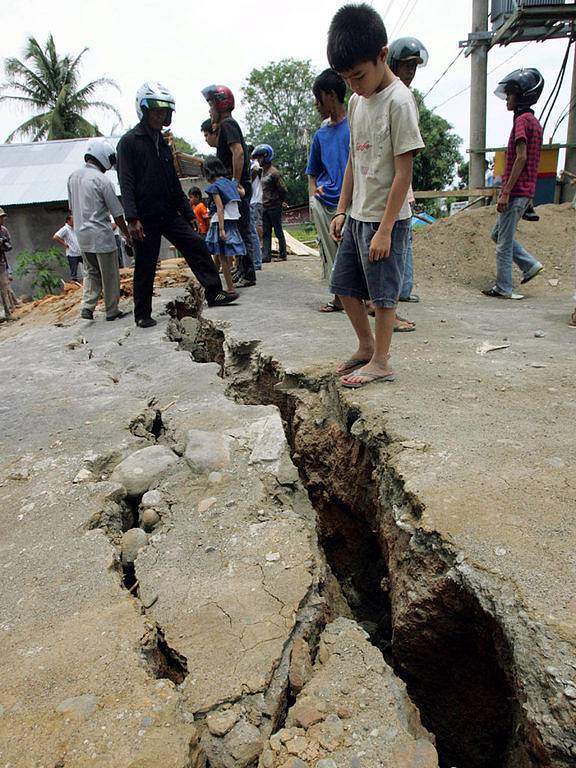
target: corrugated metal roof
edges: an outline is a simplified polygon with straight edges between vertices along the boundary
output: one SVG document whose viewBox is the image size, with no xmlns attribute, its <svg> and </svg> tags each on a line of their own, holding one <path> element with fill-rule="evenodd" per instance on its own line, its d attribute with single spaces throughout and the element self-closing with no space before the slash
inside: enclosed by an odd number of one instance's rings
<svg viewBox="0 0 576 768">
<path fill-rule="evenodd" d="M 67 181 L 71 173 L 83 165 L 86 148 L 90 139 L 73 139 L 23 144 L 0 144 L 0 207 L 39 203 L 62 202 L 67 200 Z M 119 190 L 116 171 L 108 171 L 108 175 L 114 183 L 118 194 Z M 119 138 L 106 139 L 115 147 Z"/>
</svg>

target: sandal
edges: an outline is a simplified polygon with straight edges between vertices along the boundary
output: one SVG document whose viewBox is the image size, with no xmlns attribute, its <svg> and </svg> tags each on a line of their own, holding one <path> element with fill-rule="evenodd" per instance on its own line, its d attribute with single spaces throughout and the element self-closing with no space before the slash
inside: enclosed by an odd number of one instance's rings
<svg viewBox="0 0 576 768">
<path fill-rule="evenodd" d="M 340 305 L 338 305 L 331 301 L 324 305 L 320 307 L 318 311 L 322 313 L 342 312 L 344 308 Z"/>
<path fill-rule="evenodd" d="M 336 372 L 338 376 L 345 376 L 351 373 L 357 369 L 369 363 L 371 359 L 350 358 L 343 362 L 337 367 Z"/>
</svg>

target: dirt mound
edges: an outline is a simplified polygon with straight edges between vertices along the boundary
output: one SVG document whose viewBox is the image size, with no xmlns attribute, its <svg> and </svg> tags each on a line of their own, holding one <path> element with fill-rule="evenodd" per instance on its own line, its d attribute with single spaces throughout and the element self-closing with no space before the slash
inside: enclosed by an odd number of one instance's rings
<svg viewBox="0 0 576 768">
<path fill-rule="evenodd" d="M 482 288 L 493 279 L 495 272 L 495 246 L 489 237 L 496 218 L 495 206 L 460 212 L 454 216 L 415 230 L 414 249 L 416 282 L 422 285 L 429 283 L 455 283 L 459 285 Z M 571 288 L 574 284 L 574 270 L 576 251 L 576 215 L 570 203 L 559 205 L 545 205 L 537 208 L 540 218 L 539 222 L 521 221 L 518 231 L 518 240 L 537 258 L 545 265 L 545 278 L 530 284 L 530 293 L 555 289 L 548 283 L 548 279 L 559 279 L 561 286 Z M 515 269 L 515 278 L 520 273 Z"/>
</svg>

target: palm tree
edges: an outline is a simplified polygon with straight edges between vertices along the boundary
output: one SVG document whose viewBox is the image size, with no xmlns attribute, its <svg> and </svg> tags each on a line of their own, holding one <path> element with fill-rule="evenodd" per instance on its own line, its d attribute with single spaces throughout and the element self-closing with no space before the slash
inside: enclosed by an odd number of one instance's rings
<svg viewBox="0 0 576 768">
<path fill-rule="evenodd" d="M 33 141 L 73 138 L 101 135 L 96 126 L 83 116 L 87 111 L 94 108 L 111 112 L 121 120 L 118 110 L 107 102 L 90 99 L 101 86 L 111 86 L 119 90 L 117 84 L 109 78 L 99 78 L 79 88 L 80 61 L 89 48 L 84 48 L 75 58 L 68 55 L 61 57 L 57 53 L 53 37 L 50 33 L 44 49 L 34 37 L 28 37 L 22 61 L 16 58 L 6 58 L 4 66 L 7 82 L 0 87 L 0 102 L 7 101 L 36 110 L 35 114 L 12 132 L 5 141 L 10 142 L 17 137 L 31 137 Z"/>
</svg>

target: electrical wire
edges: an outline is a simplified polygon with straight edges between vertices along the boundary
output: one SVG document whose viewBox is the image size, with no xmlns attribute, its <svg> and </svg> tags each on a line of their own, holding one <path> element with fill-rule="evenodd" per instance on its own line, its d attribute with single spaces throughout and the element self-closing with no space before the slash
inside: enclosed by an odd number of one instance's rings
<svg viewBox="0 0 576 768">
<path fill-rule="evenodd" d="M 569 38 L 564 58 L 561 65 L 556 81 L 540 115 L 540 120 L 544 132 L 546 126 L 557 101 L 563 82 L 567 67 L 568 60 L 570 52 L 570 48 L 573 41 Z M 543 123 L 542 124 L 542 119 L 550 102 L 550 106 L 547 115 Z"/>
<path fill-rule="evenodd" d="M 395 25 L 390 36 L 392 40 L 397 27 L 400 21 L 404 16 L 408 7 L 412 1 L 413 0 L 406 0 L 406 2 L 402 10 L 399 15 Z"/>
<path fill-rule="evenodd" d="M 390 0 L 390 2 L 389 2 L 385 12 L 383 13 L 383 17 L 385 20 L 387 16 L 391 9 L 394 4 L 395 0 Z"/>
<path fill-rule="evenodd" d="M 426 92 L 422 98 L 425 99 L 444 77 L 451 68 L 456 62 L 460 56 L 464 53 L 465 48 L 461 48 L 457 55 L 450 63 L 444 71 L 440 76 L 433 84 L 430 89 Z"/>
<path fill-rule="evenodd" d="M 394 30 L 393 36 L 400 33 L 400 32 L 405 25 L 415 9 L 418 3 L 418 0 L 414 0 L 413 4 L 410 8 L 407 13 L 402 20 L 399 19 L 396 26 Z"/>
<path fill-rule="evenodd" d="M 550 143 L 554 138 L 555 134 L 562 123 L 569 115 L 571 111 L 576 105 L 576 96 L 571 99 L 571 101 L 563 111 L 555 124 L 554 129 L 550 138 Z"/>
</svg>

